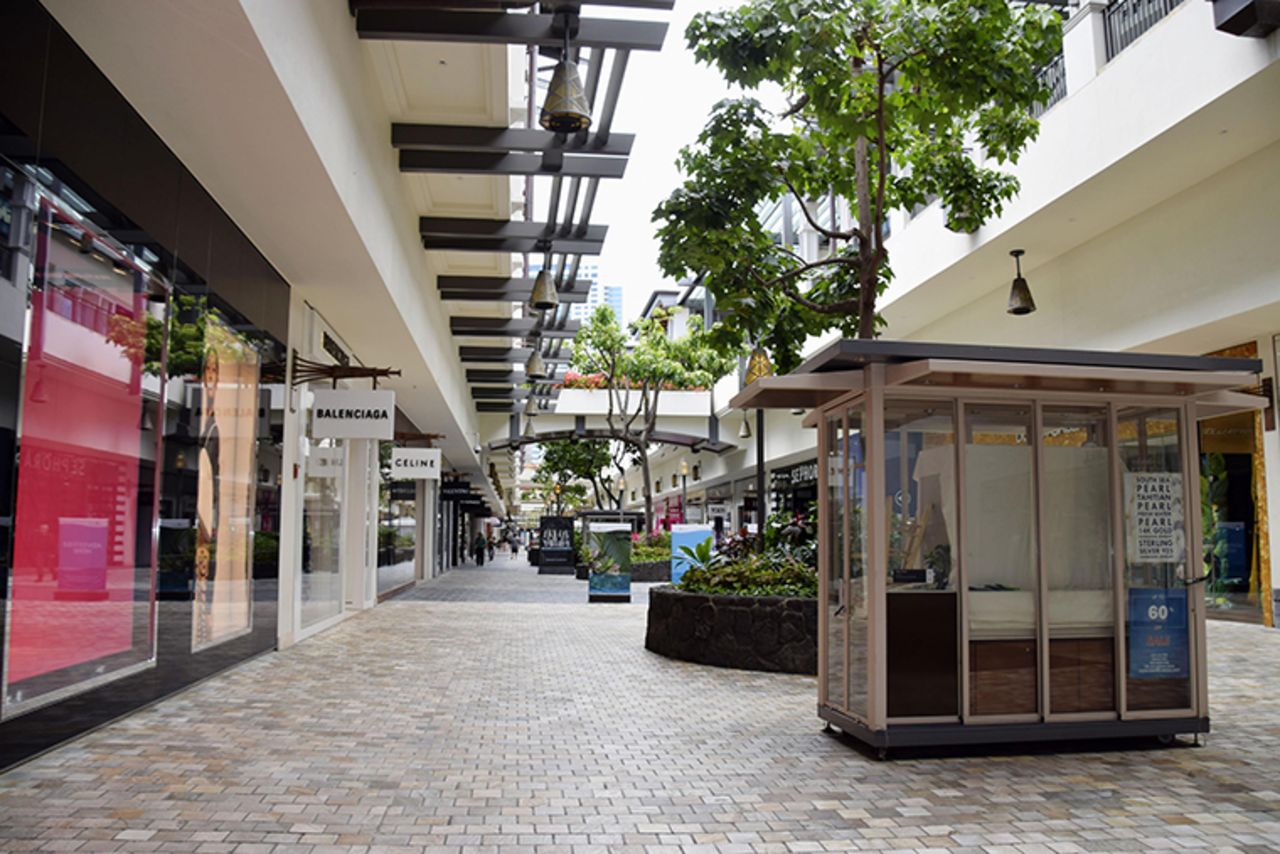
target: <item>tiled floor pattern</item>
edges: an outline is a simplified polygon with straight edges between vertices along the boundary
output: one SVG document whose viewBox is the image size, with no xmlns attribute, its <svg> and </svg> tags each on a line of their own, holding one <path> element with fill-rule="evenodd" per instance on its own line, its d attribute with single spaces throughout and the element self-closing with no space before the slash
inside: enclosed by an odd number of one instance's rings
<svg viewBox="0 0 1280 854">
<path fill-rule="evenodd" d="M 421 588 L 284 652 L 263 657 L 0 777 L 0 851 L 324 852 L 329 851 L 815 851 L 851 849 L 1023 852 L 1280 849 L 1280 635 L 1247 625 L 1211 626 L 1215 729 L 1207 747 L 876 761 L 823 733 L 814 715 L 815 685 L 810 678 L 737 672 L 670 662 L 643 650 L 644 607 L 513 601 L 427 601 Z M 496 568 L 485 577 L 455 572 L 427 588 L 482 586 L 495 598 L 528 599 L 530 585 L 568 583 Z"/>
</svg>

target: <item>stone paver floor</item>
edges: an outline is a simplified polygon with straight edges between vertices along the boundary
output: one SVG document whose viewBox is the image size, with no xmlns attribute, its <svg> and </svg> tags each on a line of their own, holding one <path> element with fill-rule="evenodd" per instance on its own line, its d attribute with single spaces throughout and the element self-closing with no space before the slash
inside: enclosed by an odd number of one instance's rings
<svg viewBox="0 0 1280 854">
<path fill-rule="evenodd" d="M 1212 624 L 1210 635 L 1215 733 L 1202 748 L 900 759 L 881 763 L 820 731 L 811 678 L 737 672 L 671 662 L 643 650 L 644 607 L 574 604 L 570 580 L 539 578 L 515 562 L 451 573 L 286 651 L 260 658 L 0 776 L 0 851 L 324 852 L 329 851 L 816 851 L 850 849 L 1033 852 L 1280 849 L 1280 634 L 1242 624 Z M 562 585 L 566 603 L 537 598 Z"/>
</svg>

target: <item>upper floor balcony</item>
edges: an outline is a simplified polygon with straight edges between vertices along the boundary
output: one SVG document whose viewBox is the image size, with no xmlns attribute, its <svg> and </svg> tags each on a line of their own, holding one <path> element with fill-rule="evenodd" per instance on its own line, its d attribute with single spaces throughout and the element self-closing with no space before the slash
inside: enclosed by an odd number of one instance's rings
<svg viewBox="0 0 1280 854">
<path fill-rule="evenodd" d="M 1074 9 L 1065 27 L 1062 61 L 1043 70 L 1055 94 L 1042 109 L 1040 134 L 1011 169 L 1022 188 L 1000 215 L 972 234 L 957 234 L 944 228 L 944 213 L 936 202 L 913 215 L 894 216 L 889 246 L 895 278 L 882 303 L 891 337 L 905 337 L 977 298 L 1011 276 L 1008 250 L 1026 246 L 1031 263 L 1045 263 L 1280 140 L 1280 32 L 1264 38 L 1242 38 L 1215 29 L 1214 4 L 1197 0 L 1117 0 L 1111 4 L 1087 2 Z"/>
</svg>

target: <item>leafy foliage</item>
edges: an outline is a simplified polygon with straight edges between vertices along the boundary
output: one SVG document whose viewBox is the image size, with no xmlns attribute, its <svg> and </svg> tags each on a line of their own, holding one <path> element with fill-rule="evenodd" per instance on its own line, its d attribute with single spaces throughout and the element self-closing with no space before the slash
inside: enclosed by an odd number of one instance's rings
<svg viewBox="0 0 1280 854">
<path fill-rule="evenodd" d="M 892 277 L 884 237 L 887 213 L 940 198 L 952 230 L 971 231 L 996 214 L 1018 190 L 1017 180 L 1000 168 L 1014 161 L 1039 129 L 1028 108 L 1048 97 L 1048 89 L 1035 73 L 1061 49 L 1061 18 L 1039 5 L 995 0 L 750 0 L 736 9 L 700 13 L 685 34 L 698 59 L 717 68 L 727 82 L 749 91 L 778 86 L 788 95 L 792 107 L 779 117 L 748 96 L 718 103 L 695 144 L 684 148 L 678 162 L 687 179 L 657 209 L 661 269 L 673 279 L 698 274 L 729 320 L 713 329 L 712 340 L 726 351 L 741 351 L 749 340 L 767 345 L 782 371 L 795 367 L 805 338 L 832 329 L 871 338 L 876 328 L 875 302 Z M 814 229 L 830 240 L 828 255 L 809 263 L 777 243 L 758 216 L 762 206 L 790 194 L 799 198 Z M 830 194 L 850 200 L 857 223 L 849 229 L 818 225 L 811 202 Z"/>
<path fill-rule="evenodd" d="M 768 521 L 763 532 L 764 550 L 760 550 L 756 537 L 750 536 L 730 539 L 713 555 L 709 542 L 700 544 L 695 550 L 683 546 L 680 553 L 691 562 L 676 587 L 685 591 L 731 595 L 764 596 L 817 597 L 817 571 L 816 530 L 811 514 L 788 516 L 776 513 Z"/>
<path fill-rule="evenodd" d="M 653 528 L 653 501 L 648 452 L 656 426 L 660 396 L 664 390 L 710 387 L 733 367 L 734 359 L 713 346 L 698 317 L 690 317 L 688 334 L 681 337 L 669 336 L 666 326 L 668 315 L 661 312 L 635 322 L 630 328 L 634 338 L 627 337 L 610 306 L 600 306 L 583 325 L 574 341 L 573 365 L 581 373 L 599 375 L 609 395 L 605 420 L 611 435 L 623 451 L 636 456 L 642 469 L 647 531 Z"/>
</svg>

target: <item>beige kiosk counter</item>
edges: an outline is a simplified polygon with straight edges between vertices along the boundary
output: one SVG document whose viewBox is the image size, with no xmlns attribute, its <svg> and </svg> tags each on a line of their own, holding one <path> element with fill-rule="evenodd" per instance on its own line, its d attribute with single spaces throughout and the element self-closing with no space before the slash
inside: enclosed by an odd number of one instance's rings
<svg viewBox="0 0 1280 854">
<path fill-rule="evenodd" d="M 819 716 L 883 752 L 892 747 L 1202 733 L 1209 729 L 1203 604 L 1197 586 L 1202 576 L 1199 471 L 1195 429 L 1197 420 L 1263 407 L 1262 398 L 1235 390 L 1256 385 L 1261 365 L 1255 360 L 881 341 L 847 340 L 833 343 L 790 375 L 758 379 L 733 400 L 734 408 L 811 408 L 804 424 L 819 429 L 820 605 Z"/>
</svg>

